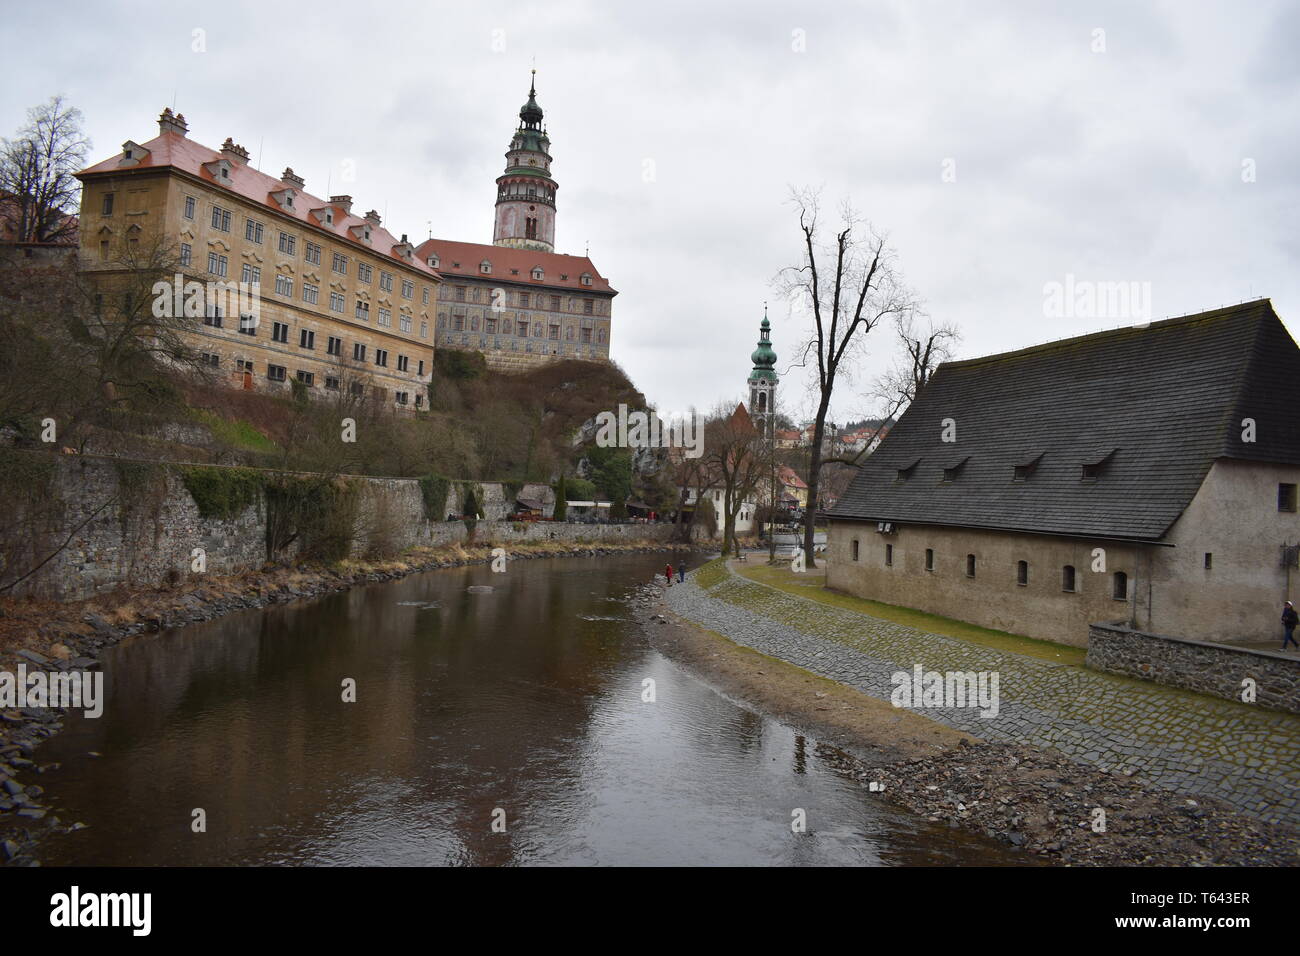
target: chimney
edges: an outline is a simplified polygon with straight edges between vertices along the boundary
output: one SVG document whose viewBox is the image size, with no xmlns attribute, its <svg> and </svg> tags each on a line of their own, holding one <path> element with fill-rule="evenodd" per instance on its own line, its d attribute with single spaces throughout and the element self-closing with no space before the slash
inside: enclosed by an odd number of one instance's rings
<svg viewBox="0 0 1300 956">
<path fill-rule="evenodd" d="M 364 218 L 374 226 L 377 227 L 381 225 L 381 218 L 377 211 L 372 210 L 367 212 Z"/>
<path fill-rule="evenodd" d="M 304 188 L 305 182 L 303 178 L 295 174 L 291 167 L 286 167 L 281 177 L 281 182 L 287 186 L 294 187 L 300 190 Z"/>
<path fill-rule="evenodd" d="M 345 214 L 350 214 L 352 203 L 352 197 L 349 195 L 336 195 L 330 197 L 330 203 L 341 208 Z"/>
<path fill-rule="evenodd" d="M 221 154 L 233 163 L 238 163 L 247 164 L 249 156 L 248 150 L 239 145 L 234 143 L 231 137 L 227 137 L 221 148 Z"/>
<path fill-rule="evenodd" d="M 170 107 L 165 107 L 158 119 L 160 134 L 170 132 L 183 136 L 187 135 L 188 127 L 183 114 L 174 114 Z"/>
</svg>

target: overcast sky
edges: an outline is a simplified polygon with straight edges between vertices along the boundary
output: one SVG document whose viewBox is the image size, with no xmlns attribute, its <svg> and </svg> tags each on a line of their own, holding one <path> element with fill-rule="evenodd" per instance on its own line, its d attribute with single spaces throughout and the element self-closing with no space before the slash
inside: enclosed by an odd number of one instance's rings
<svg viewBox="0 0 1300 956">
<path fill-rule="evenodd" d="M 1267 295 L 1294 331 L 1300 317 L 1300 5 L 1277 3 L 783 3 L 565 2 L 545 3 L 108 3 L 14 5 L 6 12 L 6 81 L 0 88 L 0 133 L 13 134 L 28 107 L 59 91 L 84 111 L 96 161 L 115 153 L 124 139 L 150 140 L 165 104 L 186 114 L 192 138 L 212 147 L 232 135 L 268 173 L 292 166 L 314 194 L 349 192 L 360 209 L 378 208 L 392 232 L 490 243 L 495 185 L 534 63 L 558 180 L 557 251 L 590 255 L 615 288 L 612 353 L 651 400 L 668 410 L 742 396 L 765 299 L 770 301 L 779 371 L 785 372 L 807 320 L 775 297 L 773 278 L 800 256 L 800 236 L 787 200 L 790 186 L 820 186 L 828 208 L 847 197 L 897 248 L 899 266 L 935 318 L 961 327 L 961 358 L 991 353 L 1132 322 L 1127 316 L 1045 316 L 1044 285 L 1053 281 L 1149 283 L 1154 319 Z M 841 421 L 871 410 L 859 397 L 896 347 L 884 330 L 835 401 Z M 783 378 L 783 403 L 796 418 L 810 411 L 804 378 L 797 368 Z"/>
</svg>

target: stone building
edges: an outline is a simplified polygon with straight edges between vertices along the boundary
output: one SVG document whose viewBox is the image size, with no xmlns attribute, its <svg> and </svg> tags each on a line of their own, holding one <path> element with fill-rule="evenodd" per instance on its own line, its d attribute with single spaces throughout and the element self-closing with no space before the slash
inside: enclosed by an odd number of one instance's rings
<svg viewBox="0 0 1300 956">
<path fill-rule="evenodd" d="M 855 595 L 957 618 L 988 627 L 1079 645 L 1086 644 L 1089 623 L 1123 621 L 1146 631 L 1217 642 L 1280 640 L 1281 603 L 1291 597 L 1300 529 L 1300 351 L 1266 299 L 1135 328 L 1122 328 L 968 361 L 944 363 L 860 471 L 830 516 L 828 585 Z"/>
<path fill-rule="evenodd" d="M 554 252 L 557 184 L 551 173 L 550 140 L 542 124 L 543 113 L 536 100 L 535 87 L 530 87 L 529 98 L 520 111 L 520 121 L 506 153 L 506 169 L 497 181 L 493 242 L 489 245 L 432 238 L 419 245 L 416 255 L 422 263 L 446 277 L 437 302 L 437 346 L 442 348 L 482 351 L 490 368 L 509 371 L 520 370 L 558 359 L 609 360 L 613 289 L 588 258 Z"/>
<path fill-rule="evenodd" d="M 208 364 L 220 370 L 235 387 L 288 391 L 291 381 L 312 394 L 346 391 L 400 408 L 417 409 L 426 406 L 434 352 L 434 318 L 440 278 L 403 234 L 399 240 L 383 227 L 379 213 L 353 214 L 351 196 L 338 195 L 322 200 L 305 192 L 303 179 L 288 169 L 277 179 L 250 166 L 248 152 L 228 138 L 219 151 L 190 140 L 185 118 L 165 108 L 159 120 L 159 135 L 142 144 L 127 140 L 118 154 L 82 171 L 81 250 L 84 268 L 107 278 L 122 270 L 123 249 L 162 240 L 172 247 L 185 282 L 203 283 L 208 299 L 189 333 Z M 239 283 L 255 297 L 257 307 L 235 315 L 219 285 L 215 297 L 209 284 Z"/>
</svg>

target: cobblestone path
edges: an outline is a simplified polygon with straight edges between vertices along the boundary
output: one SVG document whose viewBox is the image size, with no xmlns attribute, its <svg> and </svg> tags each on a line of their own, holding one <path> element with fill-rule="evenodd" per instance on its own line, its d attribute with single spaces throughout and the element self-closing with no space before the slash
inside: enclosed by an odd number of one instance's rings
<svg viewBox="0 0 1300 956">
<path fill-rule="evenodd" d="M 918 713 L 984 739 L 1055 748 L 1073 759 L 1112 771 L 1135 773 L 1159 787 L 1185 793 L 1213 795 L 1265 820 L 1300 823 L 1300 718 L 1149 683 L 1001 651 L 812 601 L 750 580 L 713 565 L 691 574 L 685 582 L 666 591 L 667 604 L 675 613 L 753 649 L 888 701 L 894 686 L 890 675 L 921 665 L 927 671 L 997 671 L 1001 706 L 996 717 L 981 718 L 978 708 L 922 708 Z"/>
</svg>

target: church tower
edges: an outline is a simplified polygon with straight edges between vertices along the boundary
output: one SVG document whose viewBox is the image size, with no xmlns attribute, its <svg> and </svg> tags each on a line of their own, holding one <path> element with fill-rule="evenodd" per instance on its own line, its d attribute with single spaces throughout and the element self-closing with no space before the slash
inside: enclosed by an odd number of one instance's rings
<svg viewBox="0 0 1300 956">
<path fill-rule="evenodd" d="M 774 368 L 777 356 L 770 342 L 770 326 L 765 307 L 758 346 L 751 356 L 753 368 L 747 382 L 749 387 L 749 408 L 752 419 L 762 435 L 768 438 L 773 437 L 775 426 L 775 400 L 779 377 Z"/>
<path fill-rule="evenodd" d="M 554 252 L 555 204 L 556 183 L 551 177 L 550 141 L 542 124 L 543 113 L 535 98 L 535 78 L 530 85 L 529 98 L 520 111 L 520 122 L 506 154 L 506 170 L 497 180 L 498 192 L 495 213 L 493 245 L 549 252 Z"/>
</svg>

